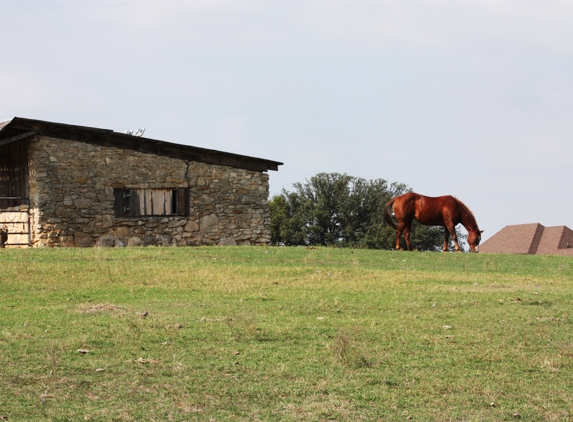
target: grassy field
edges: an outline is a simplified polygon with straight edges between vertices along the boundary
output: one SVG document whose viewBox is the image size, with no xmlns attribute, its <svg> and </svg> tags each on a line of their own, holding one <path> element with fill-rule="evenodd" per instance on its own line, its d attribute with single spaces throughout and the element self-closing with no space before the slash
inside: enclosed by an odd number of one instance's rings
<svg viewBox="0 0 573 422">
<path fill-rule="evenodd" d="M 571 320 L 573 312 L 573 260 L 569 257 L 417 253 L 319 248 L 207 247 L 197 248 L 0 249 L 0 419 L 12 421 L 46 420 L 263 421 L 332 421 L 415 420 L 420 421 L 573 420 L 573 341 Z"/>
</svg>

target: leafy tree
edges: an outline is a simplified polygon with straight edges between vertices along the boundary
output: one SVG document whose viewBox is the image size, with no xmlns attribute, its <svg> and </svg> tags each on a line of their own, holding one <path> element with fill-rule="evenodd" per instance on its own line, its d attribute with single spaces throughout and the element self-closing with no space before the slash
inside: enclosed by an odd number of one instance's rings
<svg viewBox="0 0 573 422">
<path fill-rule="evenodd" d="M 383 217 L 384 206 L 392 198 L 411 191 L 406 185 L 399 183 L 390 184 L 382 179 L 368 180 L 338 173 L 319 173 L 303 183 L 294 183 L 294 190 L 290 192 L 285 189 L 279 194 L 273 197 L 269 203 L 271 215 L 271 243 L 275 245 L 313 245 L 391 249 L 395 248 L 395 230 L 385 225 Z M 443 243 L 443 230 L 438 227 L 427 227 L 414 222 L 410 238 L 415 248 L 422 250 L 441 250 Z"/>
</svg>

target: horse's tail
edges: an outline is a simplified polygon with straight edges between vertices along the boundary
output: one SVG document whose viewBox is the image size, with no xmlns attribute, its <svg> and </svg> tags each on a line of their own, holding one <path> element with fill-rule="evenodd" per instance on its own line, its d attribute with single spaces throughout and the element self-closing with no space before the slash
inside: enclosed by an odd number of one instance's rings
<svg viewBox="0 0 573 422">
<path fill-rule="evenodd" d="M 388 225 L 394 229 L 398 229 L 392 218 L 391 211 L 393 205 L 395 200 L 395 198 L 394 198 L 387 202 L 385 206 L 384 211 L 384 220 Z"/>
</svg>

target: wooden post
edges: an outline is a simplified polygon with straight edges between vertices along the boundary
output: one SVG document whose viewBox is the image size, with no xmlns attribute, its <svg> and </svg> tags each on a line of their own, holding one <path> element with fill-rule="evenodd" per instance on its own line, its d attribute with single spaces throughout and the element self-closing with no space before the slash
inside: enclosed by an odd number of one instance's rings
<svg viewBox="0 0 573 422">
<path fill-rule="evenodd" d="M 8 230 L 6 226 L 5 226 L 0 229 L 0 248 L 5 248 L 5 244 L 7 243 L 8 237 Z"/>
</svg>

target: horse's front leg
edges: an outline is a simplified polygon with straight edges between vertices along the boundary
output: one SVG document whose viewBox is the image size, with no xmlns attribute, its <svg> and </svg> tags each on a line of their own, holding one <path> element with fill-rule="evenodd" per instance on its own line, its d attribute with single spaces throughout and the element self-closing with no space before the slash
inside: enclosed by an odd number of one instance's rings
<svg viewBox="0 0 573 422">
<path fill-rule="evenodd" d="M 443 248 L 443 252 L 447 252 L 448 248 L 449 239 L 450 235 L 449 231 L 447 227 L 444 227 L 445 238 Z"/>
<path fill-rule="evenodd" d="M 446 227 L 446 232 L 450 232 L 448 233 L 450 234 L 455 246 L 456 252 L 461 253 L 461 249 L 458 243 L 457 236 L 455 230 L 455 226 L 453 223 L 449 223 Z"/>
</svg>

